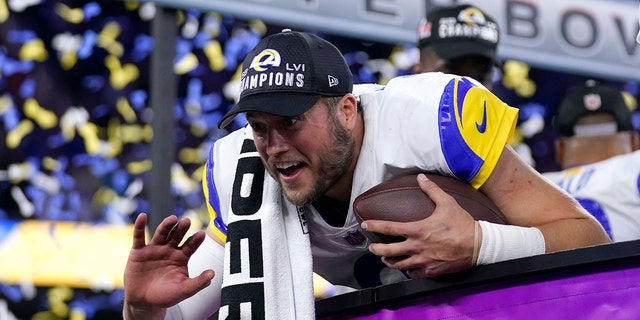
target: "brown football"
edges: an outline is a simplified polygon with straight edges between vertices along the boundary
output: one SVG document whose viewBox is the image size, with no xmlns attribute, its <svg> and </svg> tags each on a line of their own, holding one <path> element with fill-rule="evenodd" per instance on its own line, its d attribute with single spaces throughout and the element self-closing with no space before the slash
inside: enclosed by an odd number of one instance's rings
<svg viewBox="0 0 640 320">
<path fill-rule="evenodd" d="M 435 205 L 429 197 L 420 188 L 417 181 L 417 174 L 411 174 L 390 179 L 375 186 L 363 193 L 354 200 L 353 209 L 358 223 L 367 220 L 381 220 L 407 222 L 421 220 L 431 215 L 435 209 Z M 475 220 L 483 220 L 495 223 L 508 224 L 508 220 L 494 203 L 485 195 L 468 184 L 457 179 L 451 177 L 430 173 L 425 173 L 429 179 L 433 181 L 448 194 L 452 196 Z M 365 232 L 371 241 L 387 243 L 403 241 L 404 237 Z"/>
</svg>

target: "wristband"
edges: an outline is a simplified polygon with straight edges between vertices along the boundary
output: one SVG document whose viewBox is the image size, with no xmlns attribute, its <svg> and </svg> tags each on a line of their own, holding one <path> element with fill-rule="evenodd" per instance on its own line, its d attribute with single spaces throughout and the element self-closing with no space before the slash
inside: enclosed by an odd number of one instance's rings
<svg viewBox="0 0 640 320">
<path fill-rule="evenodd" d="M 496 224 L 485 221 L 477 221 L 482 231 L 482 241 L 477 260 L 477 265 L 489 264 L 508 260 L 537 255 L 545 253 L 545 242 L 543 234 L 538 228 Z"/>
</svg>

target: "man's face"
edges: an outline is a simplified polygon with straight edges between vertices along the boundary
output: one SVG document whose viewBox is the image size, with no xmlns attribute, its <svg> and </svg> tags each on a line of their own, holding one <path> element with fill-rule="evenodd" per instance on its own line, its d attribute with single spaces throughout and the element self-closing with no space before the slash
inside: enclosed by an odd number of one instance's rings
<svg viewBox="0 0 640 320">
<path fill-rule="evenodd" d="M 296 118 L 287 118 L 264 113 L 254 112 L 247 113 L 247 119 L 252 128 L 257 149 L 268 171 L 281 186 L 285 195 L 292 204 L 301 205 L 311 203 L 319 198 L 332 188 L 338 179 L 348 171 L 354 156 L 354 139 L 342 126 L 336 118 L 335 114 L 329 114 L 329 109 L 320 100 L 309 110 Z"/>
<path fill-rule="evenodd" d="M 492 73 L 493 63 L 490 59 L 482 56 L 473 55 L 465 56 L 451 60 L 447 60 L 440 57 L 429 45 L 420 50 L 420 62 L 414 68 L 413 73 L 434 72 L 440 72 L 470 77 L 480 82 L 490 91 L 493 85 Z"/>
</svg>

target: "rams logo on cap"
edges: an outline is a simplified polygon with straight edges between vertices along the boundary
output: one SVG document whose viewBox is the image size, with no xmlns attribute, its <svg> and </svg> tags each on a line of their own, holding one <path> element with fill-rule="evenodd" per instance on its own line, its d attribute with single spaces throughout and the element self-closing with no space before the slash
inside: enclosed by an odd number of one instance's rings
<svg viewBox="0 0 640 320">
<path fill-rule="evenodd" d="M 281 63 L 281 57 L 278 51 L 271 49 L 265 49 L 254 57 L 249 67 L 249 68 L 260 72 L 267 70 L 268 66 L 275 67 L 279 67 Z"/>
<path fill-rule="evenodd" d="M 460 21 L 470 25 L 476 24 L 481 25 L 486 25 L 486 19 L 483 13 L 478 9 L 474 7 L 470 7 L 466 9 L 459 12 L 457 19 Z"/>
</svg>

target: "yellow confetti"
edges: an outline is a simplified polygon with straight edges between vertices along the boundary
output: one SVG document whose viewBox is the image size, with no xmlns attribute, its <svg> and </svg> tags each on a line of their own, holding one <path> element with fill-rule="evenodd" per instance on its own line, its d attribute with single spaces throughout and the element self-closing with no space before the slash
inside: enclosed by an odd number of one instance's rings
<svg viewBox="0 0 640 320">
<path fill-rule="evenodd" d="M 0 0 L 0 23 L 2 23 L 6 21 L 8 19 L 9 15 L 9 11 L 8 9 L 6 0 Z"/>
<path fill-rule="evenodd" d="M 79 126 L 77 130 L 79 135 L 84 139 L 86 152 L 89 154 L 98 154 L 100 146 L 100 141 L 97 135 L 97 126 L 92 123 L 86 123 L 80 126 Z"/>
<path fill-rule="evenodd" d="M 82 22 L 84 18 L 84 14 L 82 8 L 73 8 L 69 7 L 62 3 L 58 3 L 55 8 L 56 13 L 65 20 L 70 23 L 78 24 Z"/>
<path fill-rule="evenodd" d="M 197 120 L 195 120 L 190 126 L 190 133 L 196 137 L 201 137 L 205 136 L 208 132 L 208 129 L 205 121 L 201 119 Z"/>
<path fill-rule="evenodd" d="M 124 144 L 125 143 L 138 143 L 144 139 L 144 133 L 143 135 L 144 130 L 143 126 L 137 125 L 122 125 L 120 128 L 120 136 Z"/>
<path fill-rule="evenodd" d="M 174 66 L 174 72 L 179 75 L 183 75 L 195 69 L 198 65 L 199 64 L 196 55 L 190 52 L 191 53 L 188 53 L 177 62 Z"/>
<path fill-rule="evenodd" d="M 107 143 L 107 147 L 108 147 L 107 151 L 102 155 L 106 158 L 113 158 L 119 155 L 122 151 L 123 144 L 120 138 L 118 137 L 110 137 Z"/>
<path fill-rule="evenodd" d="M 530 66 L 522 62 L 513 60 L 509 60 L 504 63 L 503 67 L 504 73 L 502 79 L 502 83 L 506 88 L 515 90 L 516 94 L 523 97 L 530 97 L 534 95 L 537 88 L 537 86 L 529 77 Z"/>
<path fill-rule="evenodd" d="M 142 161 L 136 162 L 132 162 L 128 163 L 126 167 L 128 172 L 135 175 L 137 174 L 141 174 L 148 171 L 152 168 L 152 161 L 147 159 Z"/>
<path fill-rule="evenodd" d="M 193 173 L 191 175 L 191 179 L 195 180 L 193 181 L 201 182 L 202 180 L 202 178 L 203 172 L 206 166 L 207 165 L 203 163 L 202 165 L 195 169 Z"/>
<path fill-rule="evenodd" d="M 198 185 L 196 182 L 191 180 L 184 170 L 180 164 L 174 163 L 171 167 L 171 181 L 172 187 L 179 195 L 183 195 L 193 191 Z"/>
<path fill-rule="evenodd" d="M 105 26 L 99 33 L 97 42 L 97 46 L 106 50 L 111 54 L 119 57 L 123 55 L 124 51 L 124 47 L 120 43 L 116 41 L 117 37 L 120 35 L 121 29 L 120 25 L 115 22 L 108 22 Z"/>
<path fill-rule="evenodd" d="M 124 47 L 121 43 L 117 42 L 114 41 L 114 42 L 109 43 L 103 47 L 103 48 L 111 54 L 112 54 L 119 57 L 123 55 L 124 51 Z"/>
<path fill-rule="evenodd" d="M 632 112 L 636 110 L 638 106 L 638 102 L 636 98 L 628 92 L 624 91 L 621 92 L 626 105 Z"/>
<path fill-rule="evenodd" d="M 122 151 L 123 143 L 121 135 L 120 124 L 119 120 L 114 118 L 115 119 L 110 120 L 107 127 L 108 147 L 108 152 L 103 155 L 104 156 L 110 158 L 117 156 Z"/>
<path fill-rule="evenodd" d="M 105 66 L 112 72 L 117 71 L 115 70 L 121 69 L 121 64 L 119 60 L 116 56 L 112 55 L 110 55 L 105 58 Z"/>
<path fill-rule="evenodd" d="M 6 112 L 14 106 L 13 101 L 10 95 L 6 94 L 1 96 L 0 97 L 0 115 L 4 114 Z"/>
<path fill-rule="evenodd" d="M 49 301 L 49 303 L 52 313 L 60 317 L 66 317 L 69 313 L 69 308 L 65 301 L 70 300 L 73 296 L 73 290 L 68 287 L 61 287 L 55 287 L 50 289 L 47 294 Z"/>
<path fill-rule="evenodd" d="M 27 61 L 31 60 L 39 62 L 45 61 L 48 57 L 48 53 L 44 45 L 44 43 L 41 39 L 37 38 L 27 42 L 20 48 L 19 55 L 20 60 Z"/>
<path fill-rule="evenodd" d="M 224 70 L 226 65 L 226 61 L 224 57 L 222 48 L 220 44 L 217 40 L 211 40 L 205 44 L 203 50 L 205 54 L 209 60 L 209 66 L 212 70 L 217 72 Z"/>
<path fill-rule="evenodd" d="M 10 149 L 14 149 L 19 146 L 23 138 L 27 135 L 32 132 L 34 127 L 33 122 L 27 119 L 23 119 L 18 126 L 9 132 L 6 136 L 6 146 Z"/>
<path fill-rule="evenodd" d="M 151 124 L 146 124 L 143 129 L 143 133 L 144 141 L 150 143 L 153 138 L 153 128 Z"/>
<path fill-rule="evenodd" d="M 267 29 L 267 27 L 265 23 L 263 21 L 259 20 L 255 19 L 257 20 L 250 20 L 248 24 L 251 29 L 257 34 L 262 36 L 266 33 Z"/>
<path fill-rule="evenodd" d="M 202 163 L 201 154 L 199 149 L 197 148 L 190 148 L 186 147 L 179 150 L 178 157 L 178 158 L 181 163 L 187 164 L 191 164 L 195 163 L 197 164 Z"/>
<path fill-rule="evenodd" d="M 79 308 L 73 308 L 69 316 L 69 320 L 85 320 L 86 318 L 86 314 L 83 309 Z"/>
<path fill-rule="evenodd" d="M 186 19 L 185 15 L 183 10 L 177 10 L 176 13 L 176 20 L 178 25 L 180 25 L 184 23 Z"/>
<path fill-rule="evenodd" d="M 116 197 L 117 199 L 117 194 L 113 189 L 105 187 L 101 187 L 94 193 L 92 203 L 93 201 L 93 205 L 97 207 L 101 207 L 107 204 L 112 202 Z"/>
<path fill-rule="evenodd" d="M 530 79 L 525 79 L 521 81 L 520 81 L 516 87 L 515 90 L 518 95 L 522 97 L 528 98 L 532 97 L 535 93 L 537 87 L 535 83 L 535 82 Z"/>
<path fill-rule="evenodd" d="M 28 98 L 25 102 L 23 107 L 25 115 L 35 121 L 40 127 L 44 129 L 48 129 L 52 128 L 57 125 L 58 120 L 55 113 L 42 107 L 35 98 Z"/>
<path fill-rule="evenodd" d="M 124 1 L 124 6 L 126 10 L 133 11 L 137 9 L 140 5 L 141 4 L 137 1 Z"/>
<path fill-rule="evenodd" d="M 121 89 L 125 87 L 130 83 L 138 78 L 139 74 L 139 70 L 136 66 L 132 64 L 128 64 L 121 66 L 120 62 L 117 57 L 113 55 L 110 55 L 105 58 L 105 66 L 111 71 L 110 78 L 110 82 L 112 86 L 116 89 Z"/>
<path fill-rule="evenodd" d="M 104 27 L 99 34 L 99 37 L 98 42 L 101 43 L 113 41 L 118 37 L 121 31 L 121 29 L 120 25 L 116 22 L 110 22 L 104 25 Z"/>
<path fill-rule="evenodd" d="M 44 168 L 51 171 L 58 171 L 60 168 L 60 162 L 57 160 L 53 158 L 47 156 L 42 159 L 42 163 L 43 167 Z"/>
<path fill-rule="evenodd" d="M 135 111 L 128 101 L 125 97 L 120 97 L 119 99 L 118 97 L 116 104 L 116 108 L 120 114 L 124 119 L 126 122 L 131 123 L 135 122 L 137 119 Z"/>
<path fill-rule="evenodd" d="M 77 56 L 76 52 L 74 52 L 68 51 L 61 54 L 60 53 L 59 59 L 61 67 L 65 70 L 69 70 L 73 68 L 77 62 Z"/>
<path fill-rule="evenodd" d="M 131 64 L 125 64 L 122 69 L 116 70 L 111 73 L 110 78 L 110 83 L 114 89 L 121 89 L 125 87 L 130 83 L 138 79 L 139 75 L 139 70 L 135 65 Z"/>
</svg>

